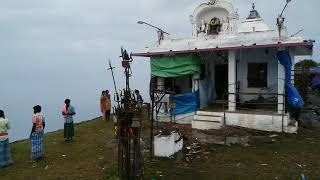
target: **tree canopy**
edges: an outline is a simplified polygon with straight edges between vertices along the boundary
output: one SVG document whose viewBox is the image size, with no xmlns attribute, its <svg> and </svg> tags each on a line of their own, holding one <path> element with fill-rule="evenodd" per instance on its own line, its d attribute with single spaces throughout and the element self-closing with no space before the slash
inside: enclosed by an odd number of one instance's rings
<svg viewBox="0 0 320 180">
<path fill-rule="evenodd" d="M 295 64 L 296 69 L 297 67 L 301 68 L 308 69 L 315 67 L 318 67 L 320 64 L 320 63 L 317 63 L 316 61 L 308 59 L 304 59 L 306 60 L 303 60 Z"/>
</svg>

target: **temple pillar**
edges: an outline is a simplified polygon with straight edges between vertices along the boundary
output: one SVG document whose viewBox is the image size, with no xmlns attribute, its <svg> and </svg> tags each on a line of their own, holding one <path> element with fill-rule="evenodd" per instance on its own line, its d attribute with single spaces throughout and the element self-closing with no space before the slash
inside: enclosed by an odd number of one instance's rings
<svg viewBox="0 0 320 180">
<path fill-rule="evenodd" d="M 199 90 L 199 84 L 200 74 L 194 74 L 193 77 L 193 92 L 195 92 Z"/>
<path fill-rule="evenodd" d="M 281 62 L 278 62 L 278 92 L 277 90 L 278 96 L 278 114 L 283 114 L 285 111 L 285 105 L 284 107 L 285 99 L 285 71 L 284 66 L 279 63 Z"/>
<path fill-rule="evenodd" d="M 229 92 L 228 99 L 228 110 L 231 111 L 236 111 L 236 74 L 236 51 L 234 50 L 229 50 L 228 57 L 228 94 Z"/>
<path fill-rule="evenodd" d="M 160 90 L 164 90 L 165 89 L 164 84 L 164 78 L 160 77 L 157 77 L 157 89 Z"/>
<path fill-rule="evenodd" d="M 291 73 L 291 82 L 294 86 L 295 82 L 295 53 L 291 50 L 290 49 L 289 54 L 292 62 Z"/>
</svg>

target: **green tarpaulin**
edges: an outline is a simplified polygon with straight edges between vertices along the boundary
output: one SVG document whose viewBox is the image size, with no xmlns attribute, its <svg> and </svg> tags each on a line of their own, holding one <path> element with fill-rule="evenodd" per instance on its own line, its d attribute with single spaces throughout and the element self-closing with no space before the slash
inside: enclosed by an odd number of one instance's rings
<svg viewBox="0 0 320 180">
<path fill-rule="evenodd" d="M 179 55 L 169 56 L 159 56 L 151 57 L 151 70 L 152 76 L 163 77 L 176 77 L 198 73 L 200 73 L 200 58 L 198 55 L 192 54 L 177 54 Z"/>
</svg>

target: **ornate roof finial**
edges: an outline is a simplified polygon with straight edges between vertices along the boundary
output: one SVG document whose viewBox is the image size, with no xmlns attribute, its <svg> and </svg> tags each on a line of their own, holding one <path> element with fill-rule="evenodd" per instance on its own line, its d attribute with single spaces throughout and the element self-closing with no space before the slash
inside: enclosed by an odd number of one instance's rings
<svg viewBox="0 0 320 180">
<path fill-rule="evenodd" d="M 251 10 L 249 15 L 247 19 L 251 19 L 260 18 L 260 14 L 259 13 L 255 8 L 256 7 L 254 2 L 252 5 L 252 10 Z"/>
<path fill-rule="evenodd" d="M 217 0 L 209 0 L 208 3 L 208 5 L 214 5 L 215 4 Z"/>
</svg>

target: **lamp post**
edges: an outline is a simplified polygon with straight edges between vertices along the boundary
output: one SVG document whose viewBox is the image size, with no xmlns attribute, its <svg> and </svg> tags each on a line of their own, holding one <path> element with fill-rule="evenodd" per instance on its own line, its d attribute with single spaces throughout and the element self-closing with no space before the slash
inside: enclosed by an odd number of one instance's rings
<svg viewBox="0 0 320 180">
<path fill-rule="evenodd" d="M 279 38 L 281 38 L 281 32 L 283 28 L 284 30 L 284 24 L 285 18 L 283 16 L 284 11 L 285 11 L 288 6 L 288 4 L 292 1 L 290 0 L 286 0 L 286 4 L 283 9 L 281 13 L 278 17 L 277 19 L 277 23 L 279 34 Z"/>
<path fill-rule="evenodd" d="M 167 32 L 166 32 L 160 28 L 158 27 L 143 21 L 138 21 L 137 23 L 142 25 L 146 25 L 153 28 L 157 30 L 158 36 L 158 40 L 160 45 L 161 40 L 164 40 L 164 34 L 171 35 Z"/>
<path fill-rule="evenodd" d="M 288 5 L 291 1 L 292 0 L 286 0 L 286 4 L 283 9 L 280 15 L 282 17 L 283 14 Z"/>
</svg>

